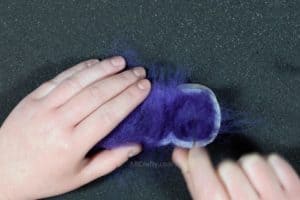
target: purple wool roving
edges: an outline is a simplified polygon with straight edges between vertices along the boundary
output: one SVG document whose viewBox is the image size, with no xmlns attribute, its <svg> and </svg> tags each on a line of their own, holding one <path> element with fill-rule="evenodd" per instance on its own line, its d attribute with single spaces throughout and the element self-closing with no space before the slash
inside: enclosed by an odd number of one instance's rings
<svg viewBox="0 0 300 200">
<path fill-rule="evenodd" d="M 132 143 L 138 143 L 150 148 L 168 145 L 173 145 L 186 148 L 190 148 L 195 145 L 204 146 L 211 142 L 215 139 L 219 132 L 221 124 L 221 112 L 219 104 L 214 93 L 208 88 L 199 84 L 186 83 L 187 79 L 182 71 L 177 70 L 171 75 L 156 67 L 152 67 L 148 72 L 148 77 L 152 83 L 152 88 L 150 93 L 146 100 L 139 106 L 124 120 L 106 137 L 95 146 L 108 149 Z"/>
</svg>

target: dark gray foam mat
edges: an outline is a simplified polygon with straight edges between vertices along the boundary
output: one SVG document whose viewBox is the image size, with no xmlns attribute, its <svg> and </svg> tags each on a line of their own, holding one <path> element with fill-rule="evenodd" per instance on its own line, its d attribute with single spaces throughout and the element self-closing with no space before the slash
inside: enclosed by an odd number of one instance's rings
<svg viewBox="0 0 300 200">
<path fill-rule="evenodd" d="M 191 69 L 193 73 L 192 81 L 204 84 L 212 88 L 223 103 L 241 112 L 246 113 L 249 118 L 260 121 L 254 127 L 234 134 L 220 136 L 217 141 L 208 147 L 215 162 L 228 157 L 238 158 L 241 153 L 252 151 L 259 151 L 263 153 L 278 152 L 286 157 L 300 173 L 299 101 L 300 103 L 300 6 L 298 0 L 282 1 L 278 0 L 228 1 L 215 0 L 199 1 L 195 0 L 189 1 L 170 0 L 162 1 L 75 1 L 33 1 L 1 0 L 0 5 L 0 117 L 1 123 L 20 99 L 40 84 L 65 69 L 85 59 L 94 57 L 103 58 L 116 52 L 131 49 L 137 51 L 141 61 L 146 66 L 155 61 L 169 64 L 178 65 Z M 161 149 L 154 152 L 143 154 L 114 173 L 73 192 L 52 199 L 190 199 L 180 172 L 170 162 L 170 149 Z"/>
</svg>

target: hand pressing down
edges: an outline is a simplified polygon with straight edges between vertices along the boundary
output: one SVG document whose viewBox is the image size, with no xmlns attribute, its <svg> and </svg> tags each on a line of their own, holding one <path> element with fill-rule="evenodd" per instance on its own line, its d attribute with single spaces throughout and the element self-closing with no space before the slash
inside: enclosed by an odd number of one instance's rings
<svg viewBox="0 0 300 200">
<path fill-rule="evenodd" d="M 280 200 L 300 200 L 300 181 L 298 176 L 294 170 L 286 161 L 276 154 L 272 154 L 266 158 L 263 157 L 257 154 L 252 154 L 244 156 L 237 162 L 231 161 L 223 161 L 216 170 L 213 167 L 205 149 L 203 148 L 194 147 L 190 151 L 180 148 L 176 148 L 173 153 L 173 162 L 180 168 L 192 197 L 196 200 Z"/>
<path fill-rule="evenodd" d="M 121 72 L 125 67 L 125 60 L 121 57 L 114 57 L 101 61 L 94 59 L 83 62 L 63 72 L 53 79 L 43 84 L 23 99 L 16 107 L 1 126 L 0 133 L 0 199 L 38 199 L 61 194 L 79 187 L 97 178 L 107 174 L 141 151 L 141 147 L 137 144 L 104 151 L 100 152 L 91 158 L 86 157 L 87 152 L 100 140 L 106 136 L 120 122 L 145 99 L 150 90 L 150 82 L 145 79 L 145 70 L 141 67 Z"/>
</svg>

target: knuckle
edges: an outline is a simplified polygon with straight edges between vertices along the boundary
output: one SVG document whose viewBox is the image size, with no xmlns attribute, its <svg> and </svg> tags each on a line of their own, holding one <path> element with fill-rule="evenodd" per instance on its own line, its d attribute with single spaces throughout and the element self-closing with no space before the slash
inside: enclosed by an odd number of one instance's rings
<svg viewBox="0 0 300 200">
<path fill-rule="evenodd" d="M 105 59 L 104 62 L 106 62 L 108 65 L 113 66 L 114 65 L 113 60 L 113 58 L 107 58 L 109 59 Z"/>
<path fill-rule="evenodd" d="M 125 93 L 127 98 L 133 100 L 137 98 L 138 96 L 138 92 L 136 88 L 134 87 L 130 87 L 130 89 L 129 87 Z"/>
<path fill-rule="evenodd" d="M 56 79 L 52 79 L 50 80 L 45 82 L 41 85 L 42 87 L 51 88 L 57 86 L 57 82 Z"/>
<path fill-rule="evenodd" d="M 20 111 L 24 111 L 23 112 L 27 114 L 25 115 L 30 115 L 30 114 L 35 106 L 37 106 L 33 103 L 35 103 L 35 99 L 34 99 L 29 96 L 27 97 L 26 97 L 22 100 L 20 101 L 16 107 L 16 110 Z"/>
<path fill-rule="evenodd" d="M 60 146 L 60 150 L 61 148 L 64 152 L 65 151 L 69 152 L 71 148 L 71 144 L 69 142 L 65 141 L 64 141 L 62 142 L 61 142 L 59 146 Z"/>
<path fill-rule="evenodd" d="M 58 84 L 56 80 L 54 79 L 50 79 L 52 80 L 49 80 L 43 83 L 35 90 L 30 94 L 30 98 L 31 96 L 35 101 L 35 99 L 39 99 L 42 94 L 46 93 L 57 86 Z"/>
<path fill-rule="evenodd" d="M 102 91 L 101 87 L 96 85 L 91 85 L 93 86 L 90 86 L 87 90 L 90 97 L 91 98 L 96 100 L 100 98 L 98 97 L 101 97 L 101 92 L 102 94 L 101 90 Z"/>
<path fill-rule="evenodd" d="M 113 69 L 114 69 L 112 66 L 111 62 L 109 60 L 105 59 L 105 60 L 100 61 L 99 65 L 101 70 L 103 70 L 105 72 L 109 72 Z"/>
<path fill-rule="evenodd" d="M 50 131 L 49 129 L 50 134 L 48 134 L 49 138 L 48 137 L 48 142 L 52 145 L 56 146 L 56 148 L 59 152 L 63 152 L 69 150 L 70 148 L 70 144 L 66 138 L 59 133 L 61 133 L 60 130 L 54 129 L 52 132 L 52 130 Z"/>
<path fill-rule="evenodd" d="M 116 123 L 115 122 L 116 120 L 118 115 L 117 112 L 113 111 L 113 109 L 109 110 L 107 109 L 103 109 L 102 112 L 103 112 L 102 119 L 104 123 L 109 125 L 110 124 Z"/>
<path fill-rule="evenodd" d="M 78 89 L 82 88 L 83 87 L 78 78 L 74 77 L 70 77 L 72 78 L 68 78 L 64 81 L 64 85 L 65 84 L 67 88 Z"/>
<path fill-rule="evenodd" d="M 82 64 L 84 67 L 85 68 L 90 68 L 91 67 L 99 61 L 95 59 L 91 59 L 89 60 L 83 61 Z"/>
<path fill-rule="evenodd" d="M 121 72 L 120 79 L 124 82 L 131 82 L 129 83 L 136 81 L 137 79 L 137 78 L 133 73 L 131 70 L 127 70 L 129 71 L 126 71 L 122 73 Z"/>
<path fill-rule="evenodd" d="M 101 63 L 101 67 L 97 69 L 100 70 L 98 71 L 104 75 L 109 74 L 115 69 L 111 67 L 111 66 L 104 63 Z"/>
</svg>

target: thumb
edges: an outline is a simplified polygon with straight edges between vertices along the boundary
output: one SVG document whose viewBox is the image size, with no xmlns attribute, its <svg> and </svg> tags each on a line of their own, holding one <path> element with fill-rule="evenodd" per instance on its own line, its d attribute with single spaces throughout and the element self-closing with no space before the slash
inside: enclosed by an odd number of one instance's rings
<svg viewBox="0 0 300 200">
<path fill-rule="evenodd" d="M 108 150 L 105 150 L 98 153 L 91 158 L 88 159 L 85 165 L 80 173 L 80 182 L 83 184 L 90 182 L 100 177 L 108 174 L 125 163 L 129 158 L 134 156 L 140 153 L 142 149 L 140 145 L 134 144 L 130 144 L 132 145 L 124 146 Z"/>
</svg>

